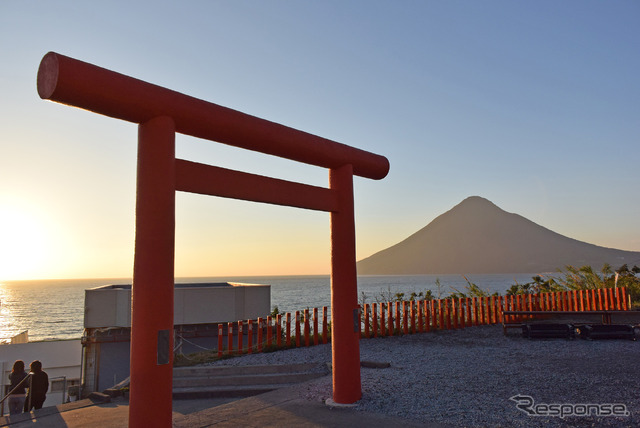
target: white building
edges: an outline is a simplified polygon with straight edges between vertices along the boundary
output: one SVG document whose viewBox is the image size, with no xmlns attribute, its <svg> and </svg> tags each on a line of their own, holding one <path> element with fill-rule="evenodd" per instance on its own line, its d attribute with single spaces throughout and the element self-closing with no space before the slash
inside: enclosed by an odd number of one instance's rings
<svg viewBox="0 0 640 428">
<path fill-rule="evenodd" d="M 218 337 L 218 324 L 223 323 L 223 333 L 226 337 L 226 324 L 230 322 L 255 320 L 259 317 L 266 317 L 270 312 L 270 285 L 235 283 L 196 283 L 192 284 L 175 284 L 174 297 L 174 336 L 175 351 L 187 354 L 206 349 L 217 349 Z M 131 285 L 108 285 L 85 290 L 85 315 L 84 322 L 85 332 L 82 342 L 83 347 L 82 392 L 83 396 L 94 391 L 104 391 L 129 377 L 130 357 L 131 297 Z"/>
</svg>

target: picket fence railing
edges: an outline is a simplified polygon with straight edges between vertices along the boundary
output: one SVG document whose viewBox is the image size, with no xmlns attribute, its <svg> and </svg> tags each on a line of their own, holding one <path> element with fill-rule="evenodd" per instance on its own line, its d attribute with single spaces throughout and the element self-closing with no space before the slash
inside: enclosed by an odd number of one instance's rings
<svg viewBox="0 0 640 428">
<path fill-rule="evenodd" d="M 625 287 L 565 291 L 515 295 L 404 301 L 394 301 L 366 304 L 361 308 L 360 321 L 361 338 L 371 338 L 381 336 L 402 335 L 427 332 L 434 330 L 447 330 L 502 323 L 505 311 L 572 311 L 576 312 L 601 311 L 625 311 L 631 308 L 630 298 Z M 330 339 L 331 325 L 326 305 L 320 312 L 319 308 L 307 309 L 273 316 L 218 325 L 218 356 L 270 351 L 276 349 L 326 344 Z"/>
</svg>

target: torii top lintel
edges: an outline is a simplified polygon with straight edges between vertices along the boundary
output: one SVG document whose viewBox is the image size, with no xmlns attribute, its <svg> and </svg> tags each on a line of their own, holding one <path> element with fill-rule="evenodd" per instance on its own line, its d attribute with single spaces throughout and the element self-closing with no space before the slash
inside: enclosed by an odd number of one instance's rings
<svg viewBox="0 0 640 428">
<path fill-rule="evenodd" d="M 351 163 L 354 175 L 372 179 L 383 179 L 389 171 L 389 162 L 385 157 L 330 140 L 196 98 L 50 51 L 43 57 L 38 71 L 37 82 L 38 92 L 41 98 L 81 108 L 111 117 L 140 124 L 159 116 L 169 116 L 175 121 L 176 132 L 326 168 L 337 168 Z"/>
</svg>

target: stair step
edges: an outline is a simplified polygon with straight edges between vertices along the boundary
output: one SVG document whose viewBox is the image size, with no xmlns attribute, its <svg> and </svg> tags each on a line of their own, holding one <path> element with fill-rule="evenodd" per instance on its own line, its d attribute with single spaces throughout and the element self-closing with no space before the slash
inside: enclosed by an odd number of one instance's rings
<svg viewBox="0 0 640 428">
<path fill-rule="evenodd" d="M 284 387 L 293 385 L 294 384 L 260 385 L 236 386 L 202 387 L 173 387 L 173 398 L 176 399 L 213 398 L 226 397 L 247 397 L 260 394 Z"/>
<path fill-rule="evenodd" d="M 293 373 L 312 371 L 317 371 L 322 368 L 322 364 L 312 363 L 300 363 L 298 364 L 266 365 L 242 366 L 209 366 L 183 367 L 173 368 L 173 375 L 174 378 L 211 376 L 228 376 L 258 374 Z"/>
<path fill-rule="evenodd" d="M 186 387 L 191 386 L 193 387 L 206 386 L 255 385 L 295 383 L 299 383 L 323 376 L 327 373 L 324 372 L 298 372 L 282 374 L 278 373 L 270 374 L 255 374 L 228 376 L 194 376 L 175 378 L 174 376 L 173 383 L 174 387 Z"/>
<path fill-rule="evenodd" d="M 173 368 L 173 397 L 180 399 L 226 397 L 246 397 L 259 394 L 314 379 L 328 374 L 327 365 L 315 363 L 302 363 L 298 364 L 267 365 L 253 366 L 206 366 Z"/>
</svg>

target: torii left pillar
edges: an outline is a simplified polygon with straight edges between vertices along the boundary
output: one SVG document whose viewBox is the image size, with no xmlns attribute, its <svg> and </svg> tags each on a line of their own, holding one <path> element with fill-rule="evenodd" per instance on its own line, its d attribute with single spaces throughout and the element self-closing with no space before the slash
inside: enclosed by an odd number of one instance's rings
<svg viewBox="0 0 640 428">
<path fill-rule="evenodd" d="M 166 116 L 154 118 L 139 125 L 136 204 L 134 269 L 132 291 L 132 310 L 129 427 L 147 427 L 151 421 L 165 421 L 171 424 L 172 416 L 173 335 L 175 224 L 175 126 L 172 119 Z"/>
</svg>

